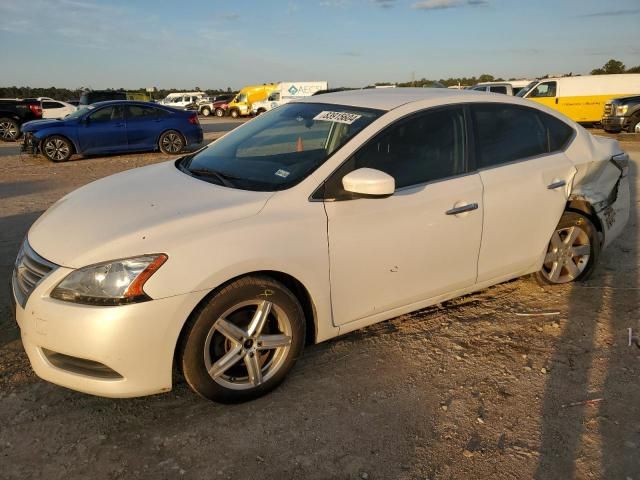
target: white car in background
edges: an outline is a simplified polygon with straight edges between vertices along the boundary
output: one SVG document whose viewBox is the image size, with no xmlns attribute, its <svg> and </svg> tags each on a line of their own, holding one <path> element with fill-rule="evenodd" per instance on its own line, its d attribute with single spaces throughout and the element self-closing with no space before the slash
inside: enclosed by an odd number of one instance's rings
<svg viewBox="0 0 640 480">
<path fill-rule="evenodd" d="M 41 97 L 37 99 L 41 102 L 42 110 L 42 118 L 47 119 L 59 119 L 63 118 L 77 110 L 77 107 L 69 103 L 45 97 Z"/>
<path fill-rule="evenodd" d="M 308 343 L 314 343 L 530 273 L 546 285 L 584 280 L 594 271 L 600 251 L 620 234 L 629 217 L 628 157 L 613 139 L 596 137 L 551 109 L 518 98 L 467 91 L 407 88 L 351 91 L 307 97 L 261 115 L 199 151 L 171 161 L 124 172 L 91 183 L 62 198 L 34 223 L 19 252 L 12 280 L 18 322 L 24 346 L 35 372 L 44 379 L 83 392 L 112 397 L 140 396 L 171 390 L 173 366 L 177 366 L 195 392 L 214 401 L 233 402 L 255 398 L 278 386 Z"/>
</svg>

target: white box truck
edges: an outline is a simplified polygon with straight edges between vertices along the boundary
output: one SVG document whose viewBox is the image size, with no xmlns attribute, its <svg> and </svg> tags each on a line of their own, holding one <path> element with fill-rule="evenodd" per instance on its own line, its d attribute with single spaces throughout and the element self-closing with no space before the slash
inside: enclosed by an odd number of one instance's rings
<svg viewBox="0 0 640 480">
<path fill-rule="evenodd" d="M 255 116 L 289 102 L 294 99 L 313 95 L 317 91 L 328 89 L 328 81 L 307 81 L 305 82 L 279 82 L 274 90 L 266 100 L 253 103 L 251 113 Z"/>
</svg>

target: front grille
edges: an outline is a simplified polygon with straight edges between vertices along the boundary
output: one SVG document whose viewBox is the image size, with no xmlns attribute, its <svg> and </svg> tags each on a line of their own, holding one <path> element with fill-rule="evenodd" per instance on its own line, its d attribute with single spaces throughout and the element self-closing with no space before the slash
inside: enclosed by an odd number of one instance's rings
<svg viewBox="0 0 640 480">
<path fill-rule="evenodd" d="M 605 117 L 612 116 L 613 109 L 613 105 L 610 103 L 606 103 L 604 109 L 604 115 Z"/>
<path fill-rule="evenodd" d="M 28 298 L 40 281 L 53 271 L 58 266 L 41 257 L 31 248 L 26 240 L 25 240 L 21 248 L 15 263 L 12 279 L 13 291 L 18 303 L 24 308 Z"/>
</svg>

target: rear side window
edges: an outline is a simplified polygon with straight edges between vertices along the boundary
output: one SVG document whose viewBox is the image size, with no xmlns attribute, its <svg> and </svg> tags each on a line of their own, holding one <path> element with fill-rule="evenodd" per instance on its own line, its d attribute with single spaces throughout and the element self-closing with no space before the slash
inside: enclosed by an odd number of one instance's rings
<svg viewBox="0 0 640 480">
<path fill-rule="evenodd" d="M 560 120 L 550 115 L 540 112 L 539 113 L 547 130 L 547 139 L 549 152 L 556 152 L 564 149 L 572 138 L 575 130 Z"/>
<path fill-rule="evenodd" d="M 546 128 L 536 110 L 524 107 L 502 104 L 481 104 L 473 106 L 476 137 L 477 159 L 479 168 L 494 166 L 542 154 L 548 153 L 548 145 Z"/>
<path fill-rule="evenodd" d="M 61 103 L 49 101 L 43 101 L 42 104 L 42 108 L 47 109 L 53 109 L 62 108 L 65 106 L 61 104 Z"/>
</svg>

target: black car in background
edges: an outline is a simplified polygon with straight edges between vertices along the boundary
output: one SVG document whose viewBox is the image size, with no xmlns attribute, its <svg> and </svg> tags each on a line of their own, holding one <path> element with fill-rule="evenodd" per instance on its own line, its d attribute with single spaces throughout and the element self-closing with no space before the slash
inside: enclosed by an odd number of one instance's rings
<svg viewBox="0 0 640 480">
<path fill-rule="evenodd" d="M 24 123 L 33 120 L 42 119 L 42 109 L 41 104 L 38 100 L 32 99 L 23 100 L 17 99 L 0 99 L 0 140 L 5 141 L 15 141 L 19 139 L 21 135 L 20 127 Z"/>
</svg>

